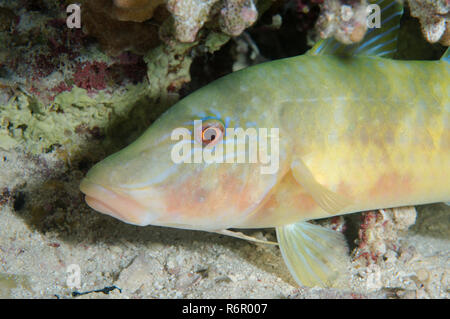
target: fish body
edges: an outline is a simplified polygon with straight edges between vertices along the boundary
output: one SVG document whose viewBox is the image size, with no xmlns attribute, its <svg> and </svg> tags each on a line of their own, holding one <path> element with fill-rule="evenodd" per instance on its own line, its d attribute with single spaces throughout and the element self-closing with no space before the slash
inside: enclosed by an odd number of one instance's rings
<svg viewBox="0 0 450 319">
<path fill-rule="evenodd" d="M 262 117 L 268 118 L 282 129 L 281 138 L 290 141 L 284 144 L 286 157 L 300 158 L 319 184 L 350 200 L 351 204 L 345 207 L 346 213 L 390 207 L 395 207 L 447 201 L 450 197 L 450 64 L 443 61 L 397 61 L 383 58 L 355 57 L 349 60 L 333 56 L 301 56 L 280 61 L 254 71 L 260 74 L 261 91 L 270 92 L 271 83 L 280 83 L 274 94 L 255 108 L 266 112 Z M 248 227 L 273 227 L 303 219 L 327 217 L 334 214 L 321 208 L 307 190 L 293 186 L 296 182 L 291 170 L 285 174 L 278 186 L 283 189 L 281 196 L 275 191 L 268 203 L 241 226 Z M 280 210 L 273 201 L 282 202 L 291 209 Z"/>
<path fill-rule="evenodd" d="M 126 148 L 95 165 L 79 185 L 90 207 L 128 223 L 139 225 L 155 225 L 232 234 L 227 228 L 258 228 L 275 227 L 282 255 L 292 275 L 301 286 L 331 286 L 345 267 L 345 243 L 342 234 L 308 223 L 308 220 L 368 210 L 450 201 L 450 66 L 448 49 L 441 61 L 399 61 L 386 58 L 395 44 L 401 7 L 393 0 L 380 0 L 383 27 L 379 30 L 371 30 L 363 43 L 345 48 L 330 40 L 319 43 L 306 55 L 264 63 L 226 76 L 198 90 L 180 101 L 159 118 L 142 136 Z M 231 128 L 256 129 L 258 146 L 272 156 L 264 161 L 260 150 L 256 160 L 236 161 L 251 139 L 236 139 Z M 219 149 L 227 149 L 222 161 L 205 161 L 205 149 L 220 154 Z M 268 173 L 261 173 L 268 165 L 275 169 Z M 227 145 L 237 142 L 236 147 L 228 150 Z M 173 160 L 181 151 L 183 160 Z M 236 237 L 248 238 L 235 233 Z"/>
</svg>

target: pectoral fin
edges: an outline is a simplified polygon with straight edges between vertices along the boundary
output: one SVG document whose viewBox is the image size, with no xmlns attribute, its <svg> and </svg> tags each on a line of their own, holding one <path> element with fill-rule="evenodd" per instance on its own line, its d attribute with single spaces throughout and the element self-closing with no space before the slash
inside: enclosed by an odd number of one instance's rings
<svg viewBox="0 0 450 319">
<path fill-rule="evenodd" d="M 311 287 L 317 286 L 326 287 L 334 287 L 341 286 L 346 279 L 349 267 L 349 261 L 346 242 L 342 234 L 332 230 L 306 222 L 300 222 L 276 228 L 278 241 L 282 254 L 284 260 L 291 274 L 299 285 Z"/>
<path fill-rule="evenodd" d="M 335 215 L 339 213 L 344 211 L 346 207 L 350 206 L 352 202 L 350 199 L 345 196 L 332 191 L 324 186 L 317 182 L 310 170 L 305 165 L 301 159 L 295 159 L 292 164 L 291 167 L 293 175 L 296 180 L 313 198 L 319 206 L 331 215 Z"/>
</svg>

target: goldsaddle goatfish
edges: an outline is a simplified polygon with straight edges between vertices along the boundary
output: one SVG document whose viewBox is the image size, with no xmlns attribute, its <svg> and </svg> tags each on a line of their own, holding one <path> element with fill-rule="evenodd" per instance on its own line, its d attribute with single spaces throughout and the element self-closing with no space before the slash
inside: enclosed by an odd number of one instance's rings
<svg viewBox="0 0 450 319">
<path fill-rule="evenodd" d="M 333 286 L 346 266 L 345 240 L 342 234 L 308 222 L 310 220 L 363 211 L 450 201 L 450 57 L 449 48 L 439 61 L 403 61 L 391 59 L 396 51 L 398 30 L 403 8 L 395 0 L 377 1 L 381 9 L 381 28 L 370 28 L 362 42 L 346 46 L 333 39 L 321 40 L 306 55 L 266 62 L 222 77 L 179 101 L 150 126 L 145 133 L 129 146 L 96 164 L 81 182 L 80 189 L 86 196 L 86 202 L 94 209 L 134 225 L 154 225 L 214 232 L 252 240 L 249 236 L 228 229 L 239 229 L 275 227 L 281 253 L 294 279 L 302 286 Z M 273 172 L 263 173 L 261 169 L 268 166 L 267 160 L 237 162 L 239 147 L 250 141 L 250 135 L 239 140 L 228 128 L 256 129 L 267 128 L 266 137 L 272 139 L 263 146 L 262 132 L 258 139 L 260 150 L 266 150 L 276 165 Z M 224 161 L 192 160 L 191 155 L 203 150 L 218 151 L 232 142 L 238 144 L 226 152 Z M 190 147 L 180 160 L 174 160 L 174 150 L 181 142 Z"/>
</svg>

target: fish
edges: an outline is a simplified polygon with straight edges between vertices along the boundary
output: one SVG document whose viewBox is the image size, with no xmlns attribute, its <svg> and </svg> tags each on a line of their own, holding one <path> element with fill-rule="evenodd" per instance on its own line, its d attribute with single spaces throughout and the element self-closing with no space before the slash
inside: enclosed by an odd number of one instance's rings
<svg viewBox="0 0 450 319">
<path fill-rule="evenodd" d="M 152 225 L 211 232 L 262 242 L 236 230 L 243 229 L 275 228 L 281 254 L 292 276 L 300 286 L 333 287 L 348 267 L 347 246 L 343 234 L 315 224 L 312 220 L 359 212 L 450 201 L 450 56 L 448 47 L 440 61 L 405 61 L 392 59 L 396 51 L 399 26 L 403 8 L 397 1 L 380 0 L 381 28 L 370 28 L 361 42 L 346 46 L 333 39 L 321 40 L 304 55 L 266 62 L 232 73 L 212 82 L 180 100 L 155 121 L 136 141 L 93 166 L 81 182 L 80 189 L 91 208 L 127 223 L 141 226 Z M 254 141 L 258 149 L 254 157 L 250 151 Z"/>
</svg>

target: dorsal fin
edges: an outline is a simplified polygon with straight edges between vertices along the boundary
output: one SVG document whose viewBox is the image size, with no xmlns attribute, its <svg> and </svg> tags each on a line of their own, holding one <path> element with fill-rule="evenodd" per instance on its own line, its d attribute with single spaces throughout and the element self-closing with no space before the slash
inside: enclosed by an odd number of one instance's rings
<svg viewBox="0 0 450 319">
<path fill-rule="evenodd" d="M 314 55 L 342 55 L 346 56 L 357 55 L 372 56 L 389 57 L 393 57 L 397 49 L 398 32 L 400 25 L 400 21 L 403 11 L 403 6 L 396 0 L 372 0 L 368 2 L 380 6 L 380 28 L 369 28 L 364 38 L 361 42 L 349 45 L 342 44 L 333 38 L 325 39 L 318 42 L 313 48 L 309 50 L 307 54 Z"/>
<path fill-rule="evenodd" d="M 450 47 L 448 47 L 441 58 L 441 60 L 443 60 L 447 62 L 448 63 L 450 63 Z"/>
</svg>

